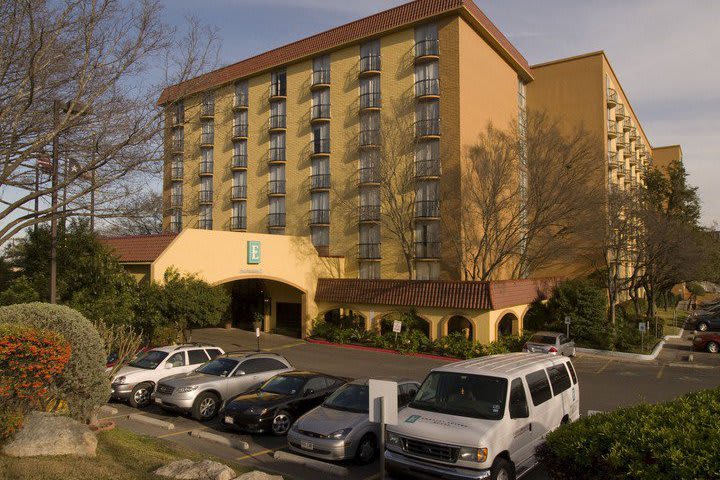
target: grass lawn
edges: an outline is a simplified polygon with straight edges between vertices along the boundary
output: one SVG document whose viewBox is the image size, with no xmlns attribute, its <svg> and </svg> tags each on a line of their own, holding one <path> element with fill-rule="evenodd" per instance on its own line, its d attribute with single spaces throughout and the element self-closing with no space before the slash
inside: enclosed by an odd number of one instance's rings
<svg viewBox="0 0 720 480">
<path fill-rule="evenodd" d="M 90 480 L 101 479 L 115 480 L 160 479 L 151 473 L 161 466 L 179 459 L 188 458 L 196 461 L 208 458 L 192 451 L 168 442 L 136 434 L 127 430 L 117 429 L 99 433 L 96 458 L 61 457 L 11 458 L 0 455 L 0 480 L 69 480 L 73 479 Z M 226 461 L 210 458 L 230 466 L 239 475 L 248 470 Z"/>
</svg>

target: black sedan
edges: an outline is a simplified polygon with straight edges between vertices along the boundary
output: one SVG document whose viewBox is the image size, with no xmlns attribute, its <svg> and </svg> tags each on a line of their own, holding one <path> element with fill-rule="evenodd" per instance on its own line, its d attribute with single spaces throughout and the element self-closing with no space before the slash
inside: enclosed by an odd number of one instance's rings
<svg viewBox="0 0 720 480">
<path fill-rule="evenodd" d="M 220 415 L 221 420 L 224 425 L 249 432 L 270 432 L 275 435 L 280 436 L 287 434 L 295 419 L 323 403 L 325 399 L 337 389 L 346 383 L 344 379 L 314 372 L 300 371 L 295 371 L 276 375 L 270 379 L 256 391 L 238 396 L 229 401 Z"/>
<path fill-rule="evenodd" d="M 702 315 L 695 317 L 695 330 L 700 332 L 711 331 L 716 331 L 720 330 L 720 316 L 719 312 L 714 314 Z"/>
</svg>

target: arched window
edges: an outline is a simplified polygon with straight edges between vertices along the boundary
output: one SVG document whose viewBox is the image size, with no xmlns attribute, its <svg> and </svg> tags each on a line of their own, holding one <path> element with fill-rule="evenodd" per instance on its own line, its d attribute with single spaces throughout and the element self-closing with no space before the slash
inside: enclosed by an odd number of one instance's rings
<svg viewBox="0 0 720 480">
<path fill-rule="evenodd" d="M 473 339 L 473 327 L 472 322 L 465 317 L 457 315 L 450 318 L 448 322 L 448 334 L 456 333 L 461 333 L 468 339 Z"/>
<path fill-rule="evenodd" d="M 518 325 L 517 324 L 518 320 L 516 316 L 511 313 L 506 313 L 501 319 L 498 324 L 497 338 L 499 338 L 514 335 L 512 334 L 517 333 L 518 329 Z"/>
</svg>

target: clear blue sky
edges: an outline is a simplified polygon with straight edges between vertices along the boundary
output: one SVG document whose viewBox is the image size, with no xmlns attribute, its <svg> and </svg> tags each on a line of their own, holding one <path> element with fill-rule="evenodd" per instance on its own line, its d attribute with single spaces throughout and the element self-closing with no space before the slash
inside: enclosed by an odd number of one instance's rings
<svg viewBox="0 0 720 480">
<path fill-rule="evenodd" d="M 713 0 L 633 0 L 580 1 L 572 0 L 474 0 L 532 64 L 597 50 L 605 50 L 653 146 L 681 143 L 691 182 L 699 187 L 703 205 L 703 223 L 720 222 L 720 204 L 716 192 L 720 191 L 720 169 L 716 158 L 720 148 L 720 67 L 713 61 L 720 46 L 720 2 Z M 164 0 L 168 22 L 181 25 L 186 15 L 192 15 L 215 27 L 222 44 L 220 64 L 229 64 L 284 44 L 406 2 L 390 0 Z"/>
</svg>

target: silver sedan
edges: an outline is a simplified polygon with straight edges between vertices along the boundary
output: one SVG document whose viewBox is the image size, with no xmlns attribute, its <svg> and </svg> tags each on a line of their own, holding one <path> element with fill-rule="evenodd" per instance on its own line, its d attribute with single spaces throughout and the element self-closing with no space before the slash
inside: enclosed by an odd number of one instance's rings
<svg viewBox="0 0 720 480">
<path fill-rule="evenodd" d="M 567 337 L 565 334 L 557 332 L 542 331 L 534 334 L 526 343 L 523 348 L 523 352 L 538 353 L 546 353 L 573 357 L 575 354 L 575 345 L 574 341 Z"/>
</svg>

